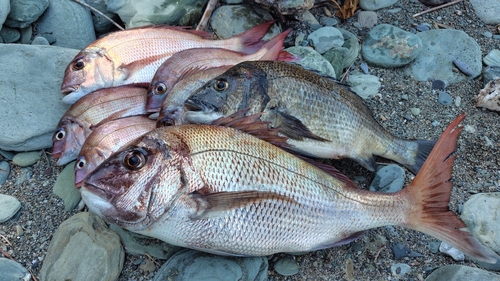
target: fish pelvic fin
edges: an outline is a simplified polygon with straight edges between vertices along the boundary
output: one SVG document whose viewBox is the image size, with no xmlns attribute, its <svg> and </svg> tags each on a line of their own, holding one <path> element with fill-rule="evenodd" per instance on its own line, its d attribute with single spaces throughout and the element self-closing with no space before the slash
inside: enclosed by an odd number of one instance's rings
<svg viewBox="0 0 500 281">
<path fill-rule="evenodd" d="M 261 40 L 266 34 L 275 21 L 271 20 L 260 24 L 246 31 L 235 36 L 234 38 L 239 44 L 241 49 L 239 51 L 249 54 L 252 54 L 256 52 L 263 46 L 265 42 Z"/>
<path fill-rule="evenodd" d="M 411 183 L 407 187 L 400 191 L 398 195 L 404 197 L 408 205 L 408 216 L 405 221 L 404 226 L 423 232 L 444 241 L 468 255 L 477 260 L 489 263 L 495 263 L 499 257 L 491 250 L 484 246 L 472 236 L 464 222 L 454 213 L 448 207 L 452 186 L 451 180 L 452 172 L 452 167 L 455 157 L 454 152 L 457 146 L 457 140 L 462 128 L 459 124 L 465 118 L 465 114 L 461 114 L 445 130 L 435 145 L 419 172 Z"/>
</svg>

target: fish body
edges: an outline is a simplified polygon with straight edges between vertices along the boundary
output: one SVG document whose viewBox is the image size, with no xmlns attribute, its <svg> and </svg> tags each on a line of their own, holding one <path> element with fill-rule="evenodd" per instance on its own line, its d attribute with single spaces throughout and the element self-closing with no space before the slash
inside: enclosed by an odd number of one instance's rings
<svg viewBox="0 0 500 281">
<path fill-rule="evenodd" d="M 265 44 L 256 52 L 252 54 L 247 54 L 226 49 L 220 48 L 202 48 L 188 49 L 174 54 L 164 62 L 157 70 L 151 82 L 148 92 L 147 105 L 146 107 L 148 112 L 156 112 L 160 109 L 162 102 L 174 86 L 181 78 L 191 73 L 195 73 L 201 70 L 211 68 L 227 65 L 231 66 L 244 61 L 267 60 L 296 61 L 298 58 L 282 50 L 284 40 L 291 30 L 289 30 L 279 34 Z"/>
<path fill-rule="evenodd" d="M 70 107 L 58 123 L 56 130 L 52 138 L 53 142 L 52 157 L 58 158 L 57 165 L 63 165 L 75 159 L 86 139 L 91 133 L 93 129 L 92 126 L 96 125 L 106 118 L 117 118 L 134 115 L 145 114 L 145 109 L 147 85 L 126 85 L 121 87 L 106 88 L 95 91 L 81 99 Z"/>
<path fill-rule="evenodd" d="M 235 128 L 206 125 L 183 125 L 157 128 L 119 150 L 87 176 L 81 189 L 82 198 L 90 210 L 110 222 L 132 231 L 160 239 L 172 244 L 224 255 L 260 256 L 283 252 L 311 251 L 348 243 L 368 229 L 388 225 L 399 225 L 427 233 L 452 245 L 479 260 L 495 263 L 497 256 L 482 245 L 465 230 L 466 226 L 447 206 L 452 186 L 450 178 L 457 138 L 461 129 L 458 125 L 462 116 L 448 127 L 431 155 L 411 184 L 401 191 L 392 194 L 372 192 L 358 188 L 354 183 L 338 172 L 328 173 L 263 140 L 241 131 L 242 127 L 247 126 L 246 131 L 256 131 L 254 124 L 243 121 L 239 125 L 232 123 Z"/>
<path fill-rule="evenodd" d="M 135 83 L 150 83 L 158 67 L 173 54 L 186 49 L 210 47 L 217 48 L 224 48 L 247 53 L 253 53 L 263 45 L 262 39 L 274 21 L 268 21 L 233 37 L 223 40 L 207 40 L 213 36 L 203 31 L 189 30 L 172 26 L 151 26 L 129 29 L 112 33 L 97 40 L 90 44 L 79 53 L 75 57 L 66 68 L 63 81 L 60 89 L 64 95 L 63 102 L 72 104 L 85 95 L 97 89 Z"/>
<path fill-rule="evenodd" d="M 414 140 L 404 140 L 393 135 L 380 125 L 373 117 L 371 112 L 360 97 L 329 77 L 323 76 L 293 64 L 276 61 L 254 61 L 241 63 L 231 68 L 223 74 L 213 79 L 191 96 L 186 103 L 185 117 L 188 122 L 209 124 L 213 120 L 222 116 L 227 116 L 241 109 L 250 108 L 250 113 L 263 112 L 261 120 L 270 122 L 272 128 L 279 128 L 281 133 L 288 137 L 288 141 L 296 151 L 308 156 L 333 159 L 346 158 L 353 158 L 370 171 L 377 170 L 373 155 L 381 156 L 395 161 L 406 166 L 409 170 L 416 174 L 436 141 Z"/>
<path fill-rule="evenodd" d="M 154 129 L 156 122 L 145 116 L 131 116 L 106 122 L 97 126 L 87 138 L 84 143 L 77 158 L 75 165 L 75 185 L 79 187 L 85 177 L 113 153 L 126 144 Z"/>
</svg>

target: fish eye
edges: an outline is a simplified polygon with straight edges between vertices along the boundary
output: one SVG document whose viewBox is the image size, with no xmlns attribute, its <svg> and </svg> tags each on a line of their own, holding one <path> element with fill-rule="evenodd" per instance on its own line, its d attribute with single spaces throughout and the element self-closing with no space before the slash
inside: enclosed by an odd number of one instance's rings
<svg viewBox="0 0 500 281">
<path fill-rule="evenodd" d="M 229 83 L 224 79 L 220 79 L 215 82 L 214 86 L 213 86 L 216 91 L 224 91 L 228 89 L 229 85 Z"/>
<path fill-rule="evenodd" d="M 75 165 L 75 169 L 79 170 L 84 168 L 86 164 L 86 161 L 84 156 L 80 156 L 77 161 Z"/>
<path fill-rule="evenodd" d="M 159 95 L 164 94 L 167 90 L 167 88 L 165 84 L 160 82 L 156 84 L 153 91 L 154 91 L 154 94 Z"/>
<path fill-rule="evenodd" d="M 146 162 L 146 155 L 140 150 L 133 150 L 126 155 L 123 160 L 123 163 L 127 169 L 132 170 L 138 170 L 142 168 Z"/>
<path fill-rule="evenodd" d="M 65 138 L 65 134 L 66 134 L 63 128 L 59 128 L 55 133 L 54 138 L 55 136 L 55 139 L 59 141 Z"/>
<path fill-rule="evenodd" d="M 85 64 L 82 60 L 80 60 L 73 62 L 72 65 L 73 70 L 80 70 L 84 68 Z"/>
</svg>

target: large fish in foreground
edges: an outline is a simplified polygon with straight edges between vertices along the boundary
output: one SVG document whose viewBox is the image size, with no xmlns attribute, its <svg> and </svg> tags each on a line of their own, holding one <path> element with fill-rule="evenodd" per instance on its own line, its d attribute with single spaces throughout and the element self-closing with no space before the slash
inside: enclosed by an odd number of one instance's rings
<svg viewBox="0 0 500 281">
<path fill-rule="evenodd" d="M 452 184 L 450 180 L 456 145 L 464 115 L 460 116 L 446 129 L 420 171 L 411 183 L 401 191 L 392 194 L 372 192 L 358 188 L 354 183 L 337 171 L 326 172 L 267 142 L 274 136 L 263 140 L 242 131 L 266 135 L 267 123 L 262 127 L 254 120 L 247 120 L 254 115 L 246 119 L 228 122 L 233 128 L 209 125 L 188 125 L 161 127 L 154 130 L 116 152 L 85 178 L 81 191 L 82 197 L 89 209 L 109 222 L 138 233 L 161 239 L 167 243 L 218 254 L 250 256 L 260 256 L 283 252 L 311 251 L 348 243 L 368 229 L 390 225 L 402 226 L 429 234 L 454 246 L 477 260 L 494 263 L 498 256 L 478 242 L 467 230 L 463 221 L 448 208 Z M 274 142 L 279 144 L 279 137 L 275 136 Z"/>
<path fill-rule="evenodd" d="M 174 53 L 187 49 L 208 47 L 217 48 L 224 48 L 247 53 L 252 53 L 258 50 L 264 43 L 261 39 L 267 32 L 274 21 L 268 21 L 233 37 L 223 40 L 206 40 L 213 35 L 202 31 L 189 30 L 173 26 L 151 26 L 129 29 L 112 33 L 97 40 L 85 47 L 69 64 L 66 69 L 61 87 L 61 91 L 65 96 L 62 101 L 69 104 L 73 104 L 81 97 L 97 89 L 134 83 L 149 83 L 159 66 Z"/>
<path fill-rule="evenodd" d="M 250 108 L 250 113 L 264 112 L 260 120 L 270 122 L 273 128 L 279 128 L 281 133 L 286 136 L 295 151 L 308 156 L 333 159 L 344 158 L 351 158 L 356 160 L 371 172 L 377 169 L 373 155 L 381 156 L 395 161 L 406 166 L 409 170 L 416 174 L 434 145 L 435 141 L 421 140 L 407 140 L 396 137 L 382 127 L 373 117 L 371 112 L 360 97 L 332 79 L 289 63 L 276 61 L 253 61 L 241 63 L 231 68 L 223 74 L 213 79 L 197 91 L 187 100 L 185 116 L 181 113 L 174 118 L 181 118 L 175 124 L 186 122 L 207 124 L 222 116 L 226 116 L 245 108 Z M 163 120 L 158 121 L 168 123 Z"/>
</svg>

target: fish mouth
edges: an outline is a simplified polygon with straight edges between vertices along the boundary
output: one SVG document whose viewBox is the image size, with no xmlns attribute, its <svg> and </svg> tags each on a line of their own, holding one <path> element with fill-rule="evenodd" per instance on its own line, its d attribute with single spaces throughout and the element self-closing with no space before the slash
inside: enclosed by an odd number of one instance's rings
<svg viewBox="0 0 500 281">
<path fill-rule="evenodd" d="M 184 104 L 185 109 L 188 111 L 204 111 L 208 109 L 208 107 L 204 104 L 197 102 L 193 101 L 192 99 L 188 99 Z"/>
<path fill-rule="evenodd" d="M 70 86 L 61 87 L 61 92 L 63 95 L 67 95 L 78 90 L 81 87 L 78 85 L 68 85 Z"/>
</svg>

